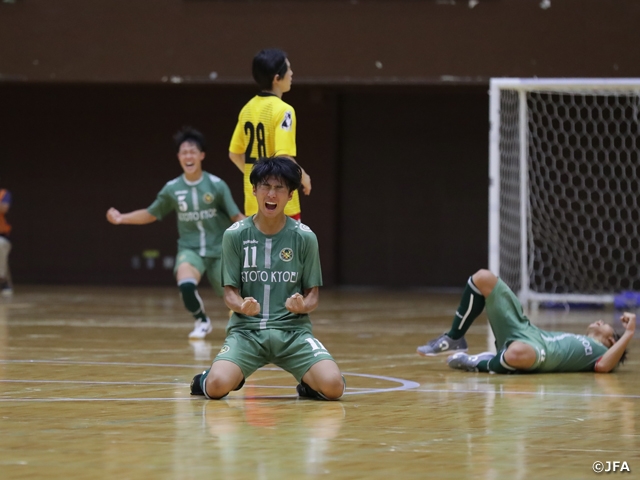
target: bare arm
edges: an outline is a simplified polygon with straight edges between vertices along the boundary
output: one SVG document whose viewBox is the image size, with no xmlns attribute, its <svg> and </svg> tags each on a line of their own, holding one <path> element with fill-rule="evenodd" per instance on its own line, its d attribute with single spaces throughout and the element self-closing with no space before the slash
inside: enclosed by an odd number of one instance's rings
<svg viewBox="0 0 640 480">
<path fill-rule="evenodd" d="M 306 195 L 310 195 L 312 189 L 310 176 L 309 176 L 301 165 L 297 162 L 295 158 L 287 155 L 283 155 L 290 159 L 295 163 L 299 165 L 302 171 L 302 177 L 301 181 L 303 189 L 303 193 Z"/>
<path fill-rule="evenodd" d="M 256 316 L 260 311 L 260 305 L 254 297 L 248 297 L 244 298 L 240 296 L 239 291 L 236 287 L 229 286 L 225 286 L 223 298 L 228 308 L 237 313 L 240 313 L 249 316 Z"/>
<path fill-rule="evenodd" d="M 9 211 L 10 205 L 10 204 L 6 202 L 2 202 L 1 204 L 0 202 L 0 214 L 5 214 Z"/>
<path fill-rule="evenodd" d="M 245 162 L 245 154 L 239 154 L 231 152 L 229 152 L 229 157 L 231 161 L 235 164 L 240 171 L 244 174 Z"/>
<path fill-rule="evenodd" d="M 299 293 L 294 294 L 286 300 L 285 305 L 286 308 L 293 313 L 302 314 L 310 313 L 317 308 L 319 301 L 319 287 L 313 287 L 304 291 L 304 296 Z"/>
<path fill-rule="evenodd" d="M 607 373 L 612 371 L 617 366 L 634 334 L 636 325 L 636 315 L 628 312 L 624 312 L 621 318 L 621 322 L 625 327 L 625 332 L 621 337 L 597 362 L 594 368 L 595 371 L 601 373 Z"/>
<path fill-rule="evenodd" d="M 246 218 L 246 217 L 244 214 L 240 213 L 232 217 L 230 217 L 233 222 L 237 222 Z"/>
<path fill-rule="evenodd" d="M 157 218 L 149 213 L 146 209 L 142 209 L 123 214 L 114 208 L 110 208 L 107 212 L 106 216 L 108 221 L 114 225 L 127 224 L 143 225 L 155 222 Z"/>
</svg>

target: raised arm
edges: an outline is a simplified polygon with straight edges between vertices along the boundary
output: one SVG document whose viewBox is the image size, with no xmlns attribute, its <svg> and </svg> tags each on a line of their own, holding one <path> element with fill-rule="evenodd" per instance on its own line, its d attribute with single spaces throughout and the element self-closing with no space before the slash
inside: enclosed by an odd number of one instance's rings
<svg viewBox="0 0 640 480">
<path fill-rule="evenodd" d="M 157 218 L 149 213 L 146 209 L 142 209 L 123 214 L 114 208 L 110 208 L 107 212 L 106 217 L 109 222 L 115 225 L 126 224 L 144 225 L 155 222 Z"/>
<path fill-rule="evenodd" d="M 624 312 L 620 319 L 625 328 L 625 332 L 621 337 L 596 363 L 594 370 L 600 373 L 607 373 L 612 371 L 617 366 L 625 351 L 634 334 L 636 325 L 636 315 L 628 312 Z"/>
<path fill-rule="evenodd" d="M 300 166 L 302 173 L 301 184 L 302 182 L 303 193 L 306 195 L 310 195 L 312 189 L 310 176 L 309 176 L 301 165 L 297 162 L 295 158 L 287 155 L 282 155 L 289 158 Z"/>
</svg>

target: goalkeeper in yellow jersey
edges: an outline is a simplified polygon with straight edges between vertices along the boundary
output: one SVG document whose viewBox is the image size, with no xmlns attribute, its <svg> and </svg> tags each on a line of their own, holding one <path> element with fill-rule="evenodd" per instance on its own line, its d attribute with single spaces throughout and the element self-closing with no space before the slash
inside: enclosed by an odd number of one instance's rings
<svg viewBox="0 0 640 480">
<path fill-rule="evenodd" d="M 254 163 L 261 157 L 284 156 L 295 162 L 296 150 L 296 116 L 293 108 L 282 100 L 282 95 L 291 89 L 293 71 L 285 52 L 278 49 L 267 49 L 259 52 L 253 59 L 252 74 L 261 91 L 242 108 L 230 143 L 229 152 L 230 160 L 244 173 L 244 201 L 245 215 L 250 216 L 258 213 L 258 207 L 249 178 Z M 285 215 L 300 221 L 301 210 L 298 191 L 294 191 L 292 198 L 285 207 Z M 302 190 L 308 196 L 311 191 L 311 180 L 308 174 L 302 169 Z"/>
</svg>

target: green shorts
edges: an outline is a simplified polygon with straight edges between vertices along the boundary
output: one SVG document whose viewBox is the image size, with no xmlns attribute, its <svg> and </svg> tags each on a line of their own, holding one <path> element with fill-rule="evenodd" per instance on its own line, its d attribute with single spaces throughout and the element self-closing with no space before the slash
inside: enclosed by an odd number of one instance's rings
<svg viewBox="0 0 640 480">
<path fill-rule="evenodd" d="M 500 278 L 491 293 L 487 298 L 485 306 L 488 319 L 496 339 L 496 347 L 498 352 L 514 341 L 520 341 L 531 345 L 536 351 L 537 359 L 532 369 L 537 368 L 543 357 L 540 353 L 545 350 L 545 346 L 536 327 L 532 326 L 529 320 L 524 313 L 522 305 L 515 294 Z"/>
<path fill-rule="evenodd" d="M 201 276 L 206 275 L 213 289 L 218 296 L 222 296 L 224 292 L 222 285 L 221 259 L 217 257 L 202 257 L 192 250 L 184 249 L 178 252 L 176 259 L 174 270 L 174 275 L 175 275 L 180 264 L 184 263 L 188 263 L 198 270 Z"/>
<path fill-rule="evenodd" d="M 266 329 L 262 330 L 237 330 L 228 334 L 222 348 L 213 361 L 226 360 L 232 362 L 239 366 L 245 379 L 261 367 L 267 364 L 273 364 L 292 374 L 298 382 L 315 363 L 325 359 L 335 361 L 319 340 L 314 338 L 312 334 L 304 331 L 289 331 L 273 329 Z"/>
</svg>

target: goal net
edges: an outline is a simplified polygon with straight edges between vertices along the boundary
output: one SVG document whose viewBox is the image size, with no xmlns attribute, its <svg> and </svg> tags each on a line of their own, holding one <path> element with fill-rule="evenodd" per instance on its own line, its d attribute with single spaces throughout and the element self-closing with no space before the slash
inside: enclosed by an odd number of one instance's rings
<svg viewBox="0 0 640 480">
<path fill-rule="evenodd" d="M 592 303 L 611 303 L 618 292 L 640 289 L 640 79 L 503 79 L 491 79 L 490 108 L 489 267 L 515 291 L 523 302 Z"/>
</svg>

